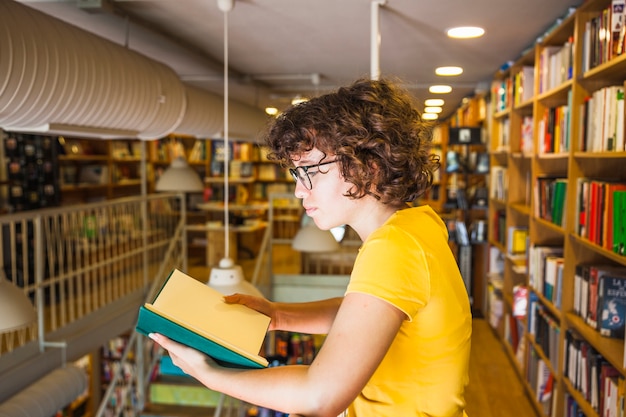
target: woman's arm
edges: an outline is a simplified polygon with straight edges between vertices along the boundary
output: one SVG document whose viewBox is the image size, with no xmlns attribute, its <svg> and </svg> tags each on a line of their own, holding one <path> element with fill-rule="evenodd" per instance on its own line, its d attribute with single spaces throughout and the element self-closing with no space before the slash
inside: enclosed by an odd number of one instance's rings
<svg viewBox="0 0 626 417">
<path fill-rule="evenodd" d="M 153 339 L 169 351 L 175 364 L 209 388 L 263 407 L 306 416 L 327 416 L 334 417 L 345 410 L 363 388 L 382 360 L 406 316 L 399 310 L 385 301 L 366 294 L 352 293 L 345 297 L 323 345 L 311 365 L 276 367 L 258 370 L 241 370 L 220 367 L 196 350 L 176 343 L 160 335 L 152 335 Z"/>
<path fill-rule="evenodd" d="M 266 299 L 248 295 L 239 294 L 223 297 L 227 303 L 243 304 L 268 316 L 271 318 L 270 330 L 282 330 L 314 334 L 327 334 L 330 330 L 343 299 L 342 297 L 335 298 L 311 302 L 297 303 L 284 303 L 272 302 Z"/>
</svg>

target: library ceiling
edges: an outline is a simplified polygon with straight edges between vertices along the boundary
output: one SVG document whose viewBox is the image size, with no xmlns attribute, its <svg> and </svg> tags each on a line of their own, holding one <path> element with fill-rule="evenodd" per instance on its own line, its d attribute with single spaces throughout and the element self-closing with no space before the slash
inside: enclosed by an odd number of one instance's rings
<svg viewBox="0 0 626 417">
<path fill-rule="evenodd" d="M 464 98 L 489 89 L 489 81 L 501 66 L 516 59 L 573 6 L 581 0 L 476 0 L 472 1 L 444 0 L 433 1 L 403 0 L 362 0 L 235 0 L 234 8 L 228 13 L 230 81 L 229 87 L 231 99 L 262 108 L 272 106 L 283 109 L 296 97 L 311 97 L 348 83 L 360 76 L 371 76 L 373 66 L 379 66 L 381 74 L 397 77 L 404 81 L 419 100 L 436 97 L 428 92 L 429 85 L 444 84 L 452 85 L 452 92 L 441 96 L 446 102 L 441 117 L 446 118 Z M 224 16 L 215 0 L 19 0 L 24 4 L 141 53 L 172 68 L 185 83 L 221 95 L 223 91 L 223 60 Z M 446 37 L 446 28 L 469 25 L 483 26 L 486 35 L 476 39 L 457 40 Z M 435 68 L 440 66 L 461 66 L 465 72 L 455 77 L 435 76 Z M 379 59 L 372 51 L 372 32 L 380 35 Z M 372 16 L 377 7 L 379 30 L 373 30 Z"/>
</svg>

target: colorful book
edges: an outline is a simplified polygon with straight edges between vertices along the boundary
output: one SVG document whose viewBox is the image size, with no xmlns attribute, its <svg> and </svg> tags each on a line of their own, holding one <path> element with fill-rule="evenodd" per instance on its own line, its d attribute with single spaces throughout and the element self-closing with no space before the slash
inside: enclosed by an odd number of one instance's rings
<svg viewBox="0 0 626 417">
<path fill-rule="evenodd" d="M 598 312 L 599 316 L 598 323 L 598 329 L 601 335 L 616 338 L 623 338 L 624 334 L 626 317 L 626 271 L 621 275 L 607 274 L 600 278 L 599 284 L 598 307 Z"/>
<path fill-rule="evenodd" d="M 605 185 L 604 201 L 603 224 L 604 228 L 602 244 L 603 248 L 608 250 L 612 250 L 613 246 L 614 233 L 613 222 L 614 202 L 615 192 L 620 191 L 626 191 L 626 183 L 621 183 L 609 182 L 607 181 Z"/>
<path fill-rule="evenodd" d="M 567 179 L 555 179 L 553 187 L 553 191 L 551 207 L 552 212 L 551 213 L 552 222 L 560 227 L 563 223 L 564 209 L 566 193 L 567 185 Z"/>
<path fill-rule="evenodd" d="M 594 265 L 589 268 L 589 288 L 588 309 L 586 319 L 587 323 L 592 327 L 599 330 L 599 318 L 603 301 L 601 300 L 602 294 L 600 290 L 600 283 L 604 276 L 611 276 L 615 277 L 624 275 L 626 277 L 626 268 L 621 266 L 601 265 Z"/>
<path fill-rule="evenodd" d="M 543 294 L 549 302 L 555 303 L 557 298 L 556 296 L 558 284 L 559 267 L 561 269 L 564 262 L 564 257 L 550 255 L 545 258 L 544 279 L 544 283 Z"/>
<path fill-rule="evenodd" d="M 263 368 L 268 366 L 268 360 L 259 355 L 270 323 L 270 318 L 241 304 L 225 304 L 222 294 L 179 270 L 175 269 L 152 302 L 140 307 L 136 329 L 140 334 L 160 333 L 178 342 L 192 347 L 208 355 L 221 365 L 236 368 Z"/>
</svg>

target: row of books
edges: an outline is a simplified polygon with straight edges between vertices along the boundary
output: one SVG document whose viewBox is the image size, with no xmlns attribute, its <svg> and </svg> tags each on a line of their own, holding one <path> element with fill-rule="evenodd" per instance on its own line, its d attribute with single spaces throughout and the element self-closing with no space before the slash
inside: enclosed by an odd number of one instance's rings
<svg viewBox="0 0 626 417">
<path fill-rule="evenodd" d="M 549 313 L 545 307 L 539 303 L 537 296 L 532 292 L 529 293 L 529 311 L 528 330 L 529 334 L 533 335 L 535 340 L 535 344 L 540 347 L 545 356 L 549 359 L 550 363 L 556 366 L 559 362 L 559 348 L 560 326 L 558 321 L 553 317 Z"/>
<path fill-rule="evenodd" d="M 490 198 L 501 201 L 505 201 L 507 197 L 508 187 L 508 171 L 506 167 L 498 166 L 492 166 L 490 174 Z"/>
<path fill-rule="evenodd" d="M 223 162 L 226 154 L 224 141 L 217 139 L 195 139 L 190 150 L 187 149 L 184 142 L 177 138 L 171 138 L 166 140 L 154 141 L 154 147 L 153 154 L 156 159 L 162 161 L 170 161 L 180 156 L 184 157 L 191 162 L 216 161 Z M 267 161 L 267 148 L 248 142 L 229 142 L 228 155 L 228 160 L 255 161 Z M 130 154 L 135 155 L 134 150 Z"/>
<path fill-rule="evenodd" d="M 583 69 L 583 73 L 618 56 L 624 53 L 625 47 L 625 30 L 624 26 L 625 14 L 625 0 L 612 0 L 610 5 L 604 9 L 596 16 L 586 22 L 583 37 L 583 55 L 582 59 Z"/>
<path fill-rule="evenodd" d="M 527 359 L 527 373 L 526 378 L 532 390 L 535 394 L 535 398 L 541 409 L 543 416 L 551 416 L 554 408 L 557 396 L 556 390 L 556 386 L 553 375 L 549 366 L 543 358 L 532 348 L 528 350 Z"/>
<path fill-rule="evenodd" d="M 501 112 L 507 110 L 511 105 L 513 99 L 514 89 L 513 80 L 509 77 L 505 77 L 507 78 L 501 80 L 495 81 L 492 85 L 492 95 L 495 99 L 495 112 Z"/>
<path fill-rule="evenodd" d="M 497 121 L 498 128 L 496 133 L 497 137 L 496 144 L 497 142 L 496 151 L 500 152 L 505 151 L 509 151 L 510 147 L 510 118 L 506 117 L 507 118 L 502 118 Z"/>
<path fill-rule="evenodd" d="M 607 361 L 586 341 L 574 332 L 569 329 L 566 333 L 564 351 L 566 355 L 564 365 L 564 375 L 580 393 L 593 409 L 603 416 L 610 416 L 605 412 L 612 409 L 623 408 L 624 389 L 623 384 L 623 379 L 618 370 Z M 619 384 L 622 392 L 618 395 L 617 390 Z M 572 409 L 577 408 L 569 404 Z"/>
<path fill-rule="evenodd" d="M 534 66 L 523 66 L 520 70 L 513 75 L 513 82 L 514 86 L 513 95 L 513 102 L 514 106 L 517 106 L 530 100 L 531 100 L 534 94 Z"/>
<path fill-rule="evenodd" d="M 568 80 L 572 78 L 573 70 L 573 47 L 574 45 L 573 38 L 570 37 L 563 45 L 557 46 L 546 46 L 541 52 L 539 56 L 538 70 L 539 86 L 539 94 L 543 93 L 559 86 Z"/>
<path fill-rule="evenodd" d="M 247 178 L 255 176 L 255 167 L 253 163 L 249 161 L 236 160 L 232 160 L 228 162 L 229 174 L 228 172 L 229 178 L 237 179 L 240 178 Z M 210 177 L 223 177 L 225 173 L 225 162 L 217 160 L 213 160 L 210 165 Z"/>
<path fill-rule="evenodd" d="M 622 152 L 625 150 L 624 101 L 624 90 L 623 86 L 610 86 L 594 91 L 591 96 L 586 97 L 580 108 L 580 120 L 582 124 L 580 131 L 579 146 L 579 150 L 591 152 L 614 151 Z"/>
<path fill-rule="evenodd" d="M 598 331 L 601 335 L 616 338 L 623 338 L 624 334 L 626 318 L 626 267 L 609 265 L 579 264 L 575 266 L 574 287 L 574 312 L 584 319 L 587 324 Z"/>
<path fill-rule="evenodd" d="M 626 183 L 617 181 L 598 180 L 581 177 L 577 179 L 575 218 L 576 218 L 575 231 L 578 235 L 610 251 L 621 254 L 625 254 L 626 242 Z"/>
<path fill-rule="evenodd" d="M 617 378 L 609 377 L 605 379 L 604 408 L 601 415 L 604 417 L 621 417 L 625 415 L 626 409 L 624 406 L 625 402 L 625 397 L 624 393 L 626 381 L 623 377 L 619 376 Z M 576 401 L 569 393 L 565 393 L 564 413 L 564 417 L 586 417 L 585 413 L 578 403 Z"/>
<path fill-rule="evenodd" d="M 568 104 L 566 104 L 555 107 L 546 108 L 541 118 L 538 122 L 538 148 L 539 154 L 568 152 L 570 148 L 570 139 L 571 135 L 570 126 L 570 112 L 571 90 L 568 91 Z"/>
<path fill-rule="evenodd" d="M 560 308 L 562 296 L 563 264 L 563 247 L 559 246 L 550 246 L 530 245 L 528 253 L 528 269 L 529 285 L 538 293 L 542 295 L 557 308 Z"/>
<path fill-rule="evenodd" d="M 564 225 L 564 218 L 566 211 L 564 210 L 567 185 L 567 179 L 559 177 L 537 177 L 534 189 L 535 196 L 534 213 L 536 217 L 546 220 L 558 226 Z"/>
<path fill-rule="evenodd" d="M 198 157 L 196 160 L 202 161 L 206 159 L 207 155 L 210 155 L 212 161 L 218 161 L 223 162 L 225 159 L 225 145 L 223 141 L 219 140 L 201 140 L 195 142 L 194 146 L 190 155 L 191 160 L 193 155 Z M 262 152 L 260 147 L 252 143 L 244 142 L 229 142 L 228 157 L 229 160 L 254 161 L 266 160 L 266 154 Z M 194 151 L 197 147 L 199 150 L 195 152 Z"/>
</svg>

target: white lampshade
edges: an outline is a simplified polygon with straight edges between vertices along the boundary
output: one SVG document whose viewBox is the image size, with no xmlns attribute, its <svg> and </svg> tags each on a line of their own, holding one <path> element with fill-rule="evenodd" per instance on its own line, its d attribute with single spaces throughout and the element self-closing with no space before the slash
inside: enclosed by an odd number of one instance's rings
<svg viewBox="0 0 626 417">
<path fill-rule="evenodd" d="M 227 295 L 238 293 L 263 297 L 263 294 L 253 285 L 249 282 L 245 280 L 242 268 L 238 265 L 235 265 L 232 259 L 228 258 L 221 259 L 218 267 L 212 268 L 209 279 L 208 285 L 222 294 Z"/>
<path fill-rule="evenodd" d="M 305 223 L 305 225 L 298 230 L 292 242 L 292 248 L 298 251 L 305 252 L 331 252 L 339 250 L 341 247 L 331 232 L 322 230 L 317 227 L 314 222 L 310 221 Z"/>
<path fill-rule="evenodd" d="M 24 292 L 4 278 L 0 277 L 0 332 L 7 332 L 19 329 L 35 321 L 36 319 L 36 313 L 32 304 Z"/>
<path fill-rule="evenodd" d="M 191 168 L 183 157 L 178 157 L 172 161 L 170 165 L 160 177 L 156 184 L 156 191 L 187 192 L 198 192 L 203 191 L 204 185 L 197 172 L 192 168 Z"/>
</svg>

